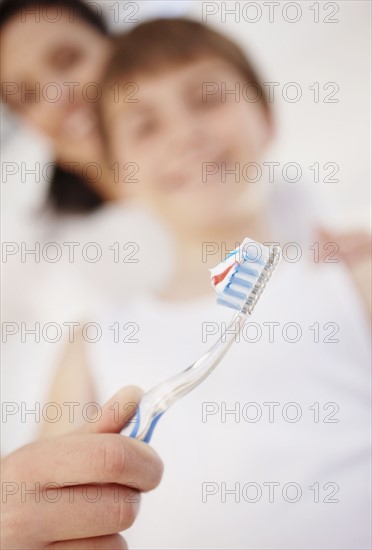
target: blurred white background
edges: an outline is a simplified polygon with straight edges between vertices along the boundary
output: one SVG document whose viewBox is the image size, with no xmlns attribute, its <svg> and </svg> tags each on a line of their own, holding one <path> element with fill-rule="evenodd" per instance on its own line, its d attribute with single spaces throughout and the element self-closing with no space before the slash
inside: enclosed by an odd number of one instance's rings
<svg viewBox="0 0 372 550">
<path fill-rule="evenodd" d="M 114 2 L 110 1 L 101 2 L 112 29 L 117 33 L 131 27 L 129 22 L 115 22 L 117 5 L 125 16 L 135 6 L 133 17 L 141 21 L 149 17 L 184 14 L 209 23 L 238 41 L 252 57 L 264 82 L 275 82 L 274 108 L 277 122 L 277 138 L 268 155 L 268 161 L 280 163 L 278 177 L 285 163 L 298 163 L 304 174 L 298 183 L 287 183 L 292 186 L 304 186 L 314 195 L 321 208 L 321 221 L 329 227 L 345 230 L 358 227 L 368 228 L 370 220 L 371 143 L 370 139 L 371 55 L 370 2 L 361 0 L 329 2 L 226 2 L 166 1 Z M 146 246 L 148 234 L 154 235 L 153 222 L 135 212 L 125 213 L 118 207 L 107 208 L 85 220 L 70 220 L 64 227 L 38 215 L 38 207 L 42 204 L 47 184 L 31 175 L 23 177 L 19 169 L 21 163 L 31 169 L 37 161 L 42 165 L 51 160 L 48 142 L 30 129 L 24 128 L 3 110 L 2 147 L 2 240 L 16 243 L 41 241 L 120 242 L 135 241 L 141 243 L 144 261 L 139 264 L 105 269 L 104 264 L 37 263 L 30 261 L 22 264 L 16 255 L 3 264 L 3 322 L 43 322 L 63 320 L 92 320 L 94 313 L 109 297 L 118 299 L 147 280 L 149 267 L 155 265 L 154 250 Z M 4 365 L 3 381 L 8 387 L 2 398 L 35 401 L 35 386 L 40 398 L 44 395 L 62 344 L 21 344 L 10 337 L 3 353 Z M 297 102 L 286 101 L 281 95 L 286 84 L 295 82 L 303 97 Z M 5 452 L 33 436 L 25 423 L 23 432 L 4 439 L 10 442 Z M 314 169 L 309 168 L 319 162 L 319 182 L 314 182 Z M 327 175 L 331 176 L 335 165 L 337 182 L 324 181 Z M 9 163 L 13 163 L 19 170 L 13 175 L 8 175 Z M 334 103 L 325 103 L 324 99 L 336 90 Z M 319 102 L 314 101 L 315 83 L 319 83 Z M 9 422 L 5 427 L 6 435 L 13 430 Z M 272 8 L 275 16 L 269 21 Z M 288 91 L 292 97 L 294 87 Z"/>
</svg>

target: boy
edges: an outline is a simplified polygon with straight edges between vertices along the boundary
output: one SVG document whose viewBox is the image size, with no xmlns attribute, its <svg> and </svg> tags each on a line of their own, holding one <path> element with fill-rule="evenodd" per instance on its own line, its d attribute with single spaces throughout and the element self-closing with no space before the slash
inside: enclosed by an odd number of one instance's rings
<svg viewBox="0 0 372 550">
<path fill-rule="evenodd" d="M 168 281 L 157 295 L 135 297 L 121 310 L 111 311 L 111 320 L 128 319 L 140 328 L 136 346 L 114 346 L 102 340 L 91 354 L 92 369 L 103 400 L 123 379 L 148 387 L 187 366 L 213 343 L 202 338 L 204 326 L 212 321 L 217 328 L 230 319 L 227 311 L 216 311 L 206 269 L 221 261 L 221 249 L 230 250 L 247 235 L 260 242 L 296 242 L 305 255 L 300 263 L 283 262 L 254 316 L 256 321 L 248 327 L 257 332 L 236 343 L 214 375 L 160 420 L 153 442 L 168 461 L 162 488 L 144 501 L 142 523 L 133 528 L 131 546 L 142 548 L 358 548 L 368 546 L 369 521 L 367 480 L 368 476 L 368 339 L 364 313 L 348 274 L 340 263 L 313 266 L 308 251 L 314 229 L 293 192 L 281 208 L 270 192 L 273 185 L 251 171 L 260 167 L 274 130 L 270 108 L 251 64 L 236 45 L 218 33 L 196 22 L 175 19 L 148 21 L 119 39 L 104 80 L 106 90 L 101 103 L 101 123 L 110 162 L 117 162 L 121 170 L 129 161 L 138 167 L 138 183 L 126 184 L 126 196 L 151 209 L 167 228 L 174 241 L 174 269 Z M 112 86 L 126 87 L 130 83 L 137 92 L 133 102 L 112 99 Z M 331 329 L 321 340 L 309 337 L 315 326 Z M 324 411 L 324 422 L 312 416 L 317 405 Z M 279 327 L 279 335 L 264 330 Z"/>
</svg>

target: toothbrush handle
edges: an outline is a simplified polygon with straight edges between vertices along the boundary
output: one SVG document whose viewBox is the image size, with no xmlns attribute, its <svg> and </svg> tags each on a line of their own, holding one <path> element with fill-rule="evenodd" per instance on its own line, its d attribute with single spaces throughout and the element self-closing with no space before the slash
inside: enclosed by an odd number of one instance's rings
<svg viewBox="0 0 372 550">
<path fill-rule="evenodd" d="M 122 435 L 134 438 L 149 443 L 154 429 L 158 421 L 162 415 L 170 406 L 197 386 L 213 371 L 232 344 L 236 336 L 241 330 L 246 319 L 246 315 L 238 311 L 227 328 L 223 337 L 216 342 L 210 349 L 191 366 L 187 369 L 177 374 L 146 392 L 138 406 L 135 414 L 121 432 Z"/>
<path fill-rule="evenodd" d="M 145 394 L 137 407 L 135 415 L 131 418 L 127 424 L 121 432 L 121 435 L 138 439 L 147 443 L 149 443 L 154 429 L 157 423 L 164 411 L 162 410 L 158 410 L 154 405 L 154 400 L 152 394 L 154 390 L 151 390 Z"/>
<path fill-rule="evenodd" d="M 150 441 L 153 431 L 158 421 L 164 412 L 175 402 L 181 397 L 186 394 L 202 381 L 199 374 L 198 377 L 191 366 L 183 372 L 179 373 L 155 386 L 144 394 L 138 406 L 135 414 L 121 432 L 122 435 L 138 439 L 147 443 Z"/>
</svg>

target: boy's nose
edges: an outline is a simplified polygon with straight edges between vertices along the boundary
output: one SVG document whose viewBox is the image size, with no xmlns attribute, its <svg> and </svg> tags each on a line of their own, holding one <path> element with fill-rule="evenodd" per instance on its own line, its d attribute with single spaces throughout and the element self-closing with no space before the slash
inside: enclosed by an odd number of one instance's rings
<svg viewBox="0 0 372 550">
<path fill-rule="evenodd" d="M 169 133 L 169 149 L 172 153 L 180 155 L 184 154 L 197 153 L 200 151 L 200 147 L 205 143 L 206 134 L 206 130 L 196 118 L 188 116 L 190 117 L 180 117 L 173 120 L 171 130 Z"/>
</svg>

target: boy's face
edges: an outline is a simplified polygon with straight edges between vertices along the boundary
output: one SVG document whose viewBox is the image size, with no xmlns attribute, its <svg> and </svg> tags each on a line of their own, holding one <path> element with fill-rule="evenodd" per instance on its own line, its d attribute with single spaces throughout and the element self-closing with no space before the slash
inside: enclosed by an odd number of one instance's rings
<svg viewBox="0 0 372 550">
<path fill-rule="evenodd" d="M 153 73 L 138 74 L 131 78 L 138 86 L 137 103 L 124 103 L 106 99 L 104 110 L 105 123 L 108 128 L 112 159 L 120 165 L 120 182 L 124 182 L 126 193 L 148 205 L 175 227 L 184 231 L 191 227 L 207 228 L 228 223 L 238 216 L 249 217 L 257 207 L 260 195 L 259 187 L 262 182 L 251 183 L 257 175 L 257 169 L 248 163 L 259 163 L 270 133 L 270 126 L 261 103 L 252 101 L 257 92 L 252 88 L 245 88 L 246 84 L 236 69 L 219 58 L 205 57 L 180 66 L 171 66 Z M 129 175 L 136 164 L 139 172 L 131 178 L 139 182 L 130 182 Z M 226 92 L 236 89 L 236 95 Z"/>
</svg>

